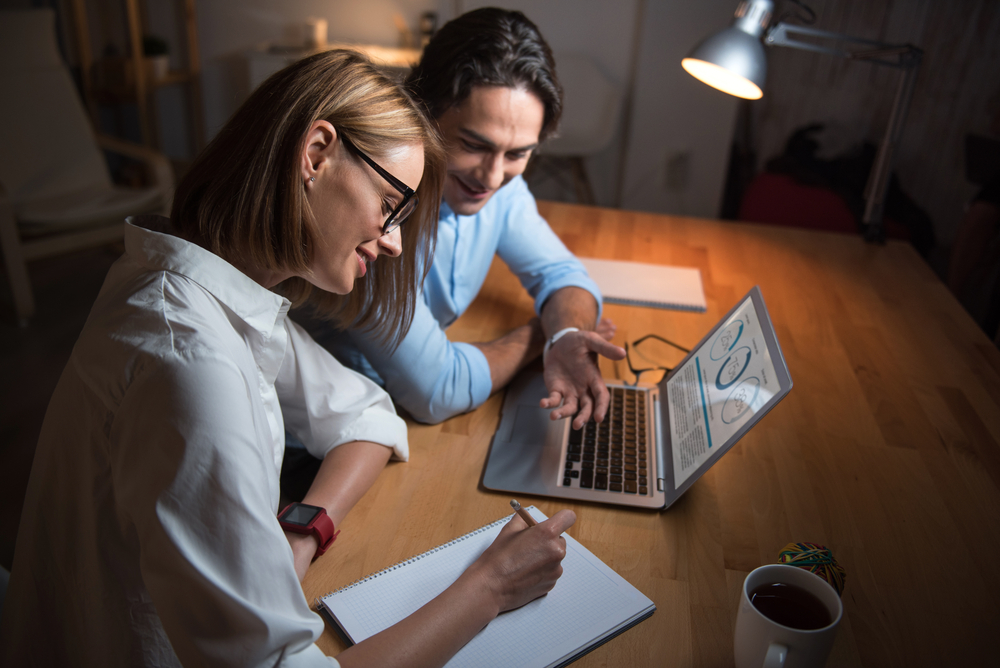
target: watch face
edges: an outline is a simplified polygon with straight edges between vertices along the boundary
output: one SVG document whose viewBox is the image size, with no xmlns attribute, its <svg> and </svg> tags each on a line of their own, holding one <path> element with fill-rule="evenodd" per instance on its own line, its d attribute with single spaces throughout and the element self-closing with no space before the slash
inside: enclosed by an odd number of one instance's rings
<svg viewBox="0 0 1000 668">
<path fill-rule="evenodd" d="M 285 523 L 305 527 L 309 525 L 317 515 L 321 509 L 315 506 L 294 503 L 281 515 L 280 520 Z"/>
</svg>

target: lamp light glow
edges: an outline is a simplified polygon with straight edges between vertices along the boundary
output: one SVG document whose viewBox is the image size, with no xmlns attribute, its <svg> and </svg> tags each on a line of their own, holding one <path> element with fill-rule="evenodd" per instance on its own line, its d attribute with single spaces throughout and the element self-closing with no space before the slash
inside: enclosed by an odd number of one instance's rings
<svg viewBox="0 0 1000 668">
<path fill-rule="evenodd" d="M 701 81 L 728 94 L 747 99 L 761 99 L 766 78 L 767 60 L 761 39 L 770 19 L 773 8 L 773 0 L 744 0 L 738 7 L 733 24 L 729 27 L 709 36 L 696 46 L 681 63 L 687 72 Z"/>
<path fill-rule="evenodd" d="M 694 58 L 689 57 L 682 60 L 682 67 L 690 74 L 701 81 L 725 93 L 741 98 L 755 100 L 761 98 L 763 94 L 761 88 L 753 82 L 718 65 Z"/>
</svg>

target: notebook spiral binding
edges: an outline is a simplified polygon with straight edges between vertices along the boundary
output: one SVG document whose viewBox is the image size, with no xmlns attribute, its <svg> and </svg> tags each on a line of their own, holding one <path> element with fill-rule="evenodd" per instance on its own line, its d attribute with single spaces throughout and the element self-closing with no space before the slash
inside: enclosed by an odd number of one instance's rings
<svg viewBox="0 0 1000 668">
<path fill-rule="evenodd" d="M 420 554 L 399 562 L 367 576 L 316 599 L 313 604 L 318 607 L 323 598 L 336 595 L 344 591 L 355 587 L 422 559 L 473 536 L 507 522 L 514 516 L 511 514 L 454 539 L 444 544 L 435 547 Z"/>
</svg>

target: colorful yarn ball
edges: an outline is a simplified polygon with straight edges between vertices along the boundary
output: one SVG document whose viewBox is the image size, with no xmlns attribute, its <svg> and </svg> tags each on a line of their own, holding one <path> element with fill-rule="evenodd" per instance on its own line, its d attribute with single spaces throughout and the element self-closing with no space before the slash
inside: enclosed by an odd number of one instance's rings
<svg viewBox="0 0 1000 668">
<path fill-rule="evenodd" d="M 843 592 L 846 578 L 846 571 L 838 564 L 831 551 L 822 545 L 805 542 L 799 543 L 790 543 L 783 548 L 779 554 L 778 562 L 802 568 L 822 578 L 830 584 L 840 596 Z"/>
</svg>

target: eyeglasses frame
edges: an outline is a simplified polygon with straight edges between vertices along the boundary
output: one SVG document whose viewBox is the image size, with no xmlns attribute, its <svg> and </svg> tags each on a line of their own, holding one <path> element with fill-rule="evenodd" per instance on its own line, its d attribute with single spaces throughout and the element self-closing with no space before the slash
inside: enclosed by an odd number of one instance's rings
<svg viewBox="0 0 1000 668">
<path fill-rule="evenodd" d="M 664 376 L 672 371 L 674 367 L 669 367 L 660 366 L 641 369 L 636 369 L 631 362 L 630 355 L 630 344 L 625 342 L 626 362 L 630 372 L 634 375 L 635 379 L 631 385 L 637 386 L 642 373 L 651 371 L 662 370 L 665 372 Z M 643 342 L 651 338 L 658 340 L 672 346 L 688 354 L 690 350 L 678 344 L 656 334 L 647 334 L 632 342 L 631 347 L 634 348 Z"/>
<path fill-rule="evenodd" d="M 405 208 L 408 202 L 412 199 L 414 203 L 414 210 L 419 200 L 415 195 L 415 191 L 379 165 L 371 158 L 353 144 L 341 131 L 340 136 L 345 146 L 356 154 L 395 189 L 403 195 L 403 199 L 388 216 L 382 228 L 382 235 L 388 234 L 401 225 L 408 218 L 410 213 L 398 221 L 394 220 L 398 213 Z"/>
</svg>

